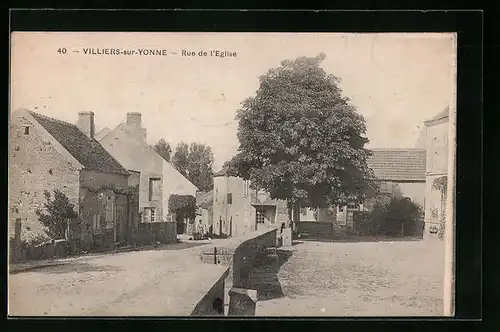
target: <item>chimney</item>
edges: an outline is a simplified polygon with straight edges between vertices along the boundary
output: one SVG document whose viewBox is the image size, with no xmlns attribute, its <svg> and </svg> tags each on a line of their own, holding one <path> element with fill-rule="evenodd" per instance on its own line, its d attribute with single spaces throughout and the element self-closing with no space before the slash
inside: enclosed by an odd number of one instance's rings
<svg viewBox="0 0 500 332">
<path fill-rule="evenodd" d="M 141 127 L 141 117 L 142 117 L 141 113 L 135 112 L 129 112 L 127 113 L 126 124 L 129 129 L 133 134 L 134 135 L 140 139 L 145 142 L 147 138 L 146 135 L 147 137 L 146 129 Z"/>
<path fill-rule="evenodd" d="M 127 125 L 131 126 L 132 127 L 141 128 L 141 113 L 134 112 L 131 112 L 127 113 Z"/>
<path fill-rule="evenodd" d="M 82 132 L 86 134 L 89 138 L 94 139 L 95 130 L 94 117 L 94 113 L 90 111 L 88 112 L 78 112 L 79 118 L 76 125 Z"/>
</svg>

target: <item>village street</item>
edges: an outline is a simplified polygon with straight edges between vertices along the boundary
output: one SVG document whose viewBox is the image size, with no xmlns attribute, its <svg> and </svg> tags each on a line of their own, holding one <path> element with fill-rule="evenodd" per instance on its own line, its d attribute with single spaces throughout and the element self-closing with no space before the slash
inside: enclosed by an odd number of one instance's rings
<svg viewBox="0 0 500 332">
<path fill-rule="evenodd" d="M 213 278 L 218 278 L 223 267 L 201 263 L 199 257 L 201 245 L 190 243 L 177 243 L 162 246 L 154 250 L 139 251 L 86 257 L 55 266 L 51 266 L 9 275 L 9 314 L 16 316 L 95 316 L 134 315 L 144 316 L 151 315 L 189 315 L 189 309 L 213 284 Z"/>
<path fill-rule="evenodd" d="M 303 240 L 294 244 L 292 248 L 280 248 L 278 261 L 267 261 L 255 267 L 245 283 L 245 287 L 258 290 L 259 298 L 255 314 L 261 316 L 370 316 L 374 315 L 405 316 L 438 316 L 442 314 L 443 298 L 443 247 L 441 241 L 400 241 L 330 242 Z M 185 311 L 209 284 L 203 286 L 203 280 L 208 280 L 211 273 L 217 275 L 221 266 L 200 263 L 197 256 L 203 246 L 192 243 L 181 243 L 166 246 L 153 250 L 90 257 L 56 266 L 42 268 L 9 275 L 10 315 L 80 316 L 97 315 L 156 315 L 160 316 L 185 315 Z"/>
<path fill-rule="evenodd" d="M 256 308 L 256 316 L 439 316 L 443 314 L 444 247 L 442 241 L 399 241 L 335 243 L 330 242 L 302 241 L 293 246 L 292 252 L 280 251 L 281 267 L 276 275 L 278 264 L 269 264 L 265 267 L 255 268 L 247 283 L 248 288 L 254 287 L 259 290 L 259 301 Z"/>
</svg>

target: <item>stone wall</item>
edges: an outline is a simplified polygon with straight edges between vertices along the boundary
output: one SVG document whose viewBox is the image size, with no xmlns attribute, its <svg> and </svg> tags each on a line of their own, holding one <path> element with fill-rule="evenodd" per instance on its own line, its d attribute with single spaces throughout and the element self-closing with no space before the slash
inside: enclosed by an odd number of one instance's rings
<svg viewBox="0 0 500 332">
<path fill-rule="evenodd" d="M 223 316 L 224 314 L 225 283 L 229 270 L 226 270 L 219 279 L 201 300 L 196 306 L 190 316 Z"/>
<path fill-rule="evenodd" d="M 137 244 L 155 244 L 157 240 L 159 243 L 174 243 L 177 241 L 177 237 L 176 222 L 157 222 L 155 223 L 139 223 L 137 231 Z"/>
<path fill-rule="evenodd" d="M 10 248 L 9 263 L 16 263 L 25 261 L 42 260 L 46 259 L 63 258 L 70 255 L 70 248 L 68 242 L 65 240 L 54 240 L 56 241 L 47 242 L 39 245 L 27 246 L 20 246 L 17 253 L 14 252 L 13 243 L 11 243 Z"/>
<path fill-rule="evenodd" d="M 302 234 L 307 237 L 322 238 L 331 238 L 334 234 L 333 226 L 333 222 L 329 222 L 317 221 L 316 222 L 310 221 L 306 221 L 304 222 L 299 222 L 297 225 L 297 232 Z"/>
<path fill-rule="evenodd" d="M 115 242 L 125 242 L 128 219 L 128 176 L 115 174 L 103 173 L 92 171 L 82 170 L 80 178 L 80 194 L 79 217 L 80 223 L 78 232 L 78 236 L 73 236 L 80 239 L 80 247 L 84 250 L 97 250 L 112 249 Z M 108 202 L 112 202 L 112 213 L 109 217 L 113 219 L 106 219 L 106 206 Z"/>
<path fill-rule="evenodd" d="M 277 228 L 269 228 L 265 230 L 253 232 L 240 237 L 228 239 L 227 243 L 219 247 L 209 247 L 201 253 L 201 258 L 203 262 L 211 264 L 220 264 L 229 266 L 233 286 L 238 287 L 241 285 L 241 279 L 244 278 L 249 271 L 255 259 L 259 254 L 263 254 L 266 248 L 276 247 L 277 235 Z"/>
<path fill-rule="evenodd" d="M 61 153 L 54 146 L 50 138 L 25 116 L 13 115 L 10 124 L 10 147 L 9 152 L 10 156 L 9 179 L 9 232 L 14 233 L 14 221 L 20 217 L 22 222 L 21 239 L 26 240 L 44 234 L 44 228 L 38 220 L 38 212 L 43 211 L 45 202 L 44 190 L 52 194 L 55 189 L 59 190 L 67 196 L 71 203 L 75 205 L 75 211 L 78 207 L 79 181 L 79 170 Z"/>
</svg>

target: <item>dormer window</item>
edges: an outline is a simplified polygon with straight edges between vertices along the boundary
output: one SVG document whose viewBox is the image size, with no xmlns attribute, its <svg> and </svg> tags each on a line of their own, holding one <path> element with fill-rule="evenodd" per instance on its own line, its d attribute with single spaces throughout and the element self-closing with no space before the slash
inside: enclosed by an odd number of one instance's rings
<svg viewBox="0 0 500 332">
<path fill-rule="evenodd" d="M 30 127 L 29 126 L 25 126 L 24 130 L 24 134 L 27 135 L 29 135 Z"/>
</svg>

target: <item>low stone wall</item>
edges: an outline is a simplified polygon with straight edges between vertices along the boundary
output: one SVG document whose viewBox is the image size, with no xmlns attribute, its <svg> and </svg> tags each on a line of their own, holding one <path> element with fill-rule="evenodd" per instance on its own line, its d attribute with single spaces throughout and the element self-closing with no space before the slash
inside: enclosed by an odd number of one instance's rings
<svg viewBox="0 0 500 332">
<path fill-rule="evenodd" d="M 206 294 L 196 306 L 190 316 L 223 316 L 224 314 L 225 283 L 225 281 L 229 273 L 229 269 L 227 269 L 221 276 L 217 282 L 213 286 Z"/>
<path fill-rule="evenodd" d="M 154 222 L 150 223 L 139 223 L 137 231 L 135 241 L 139 244 L 153 244 L 157 241 L 161 243 L 173 243 L 177 241 L 177 231 L 175 222 Z"/>
<path fill-rule="evenodd" d="M 224 245 L 217 247 L 209 247 L 201 253 L 201 258 L 203 262 L 213 264 L 222 264 L 230 267 L 230 275 L 232 278 L 232 285 L 235 287 L 240 287 L 242 278 L 246 277 L 256 257 L 260 254 L 265 254 L 265 248 L 276 247 L 277 243 L 277 228 L 269 228 L 247 234 L 243 236 L 229 239 Z"/>
<path fill-rule="evenodd" d="M 15 263 L 19 262 L 28 261 L 50 259 L 59 258 L 63 258 L 69 255 L 70 253 L 68 244 L 66 240 L 57 240 L 53 242 L 49 242 L 36 246 L 28 246 L 19 248 L 17 253 L 12 249 L 15 249 L 11 245 L 10 262 Z"/>
<path fill-rule="evenodd" d="M 303 234 L 307 237 L 322 238 L 329 238 L 334 235 L 333 222 L 317 221 L 302 221 L 297 224 L 297 232 Z"/>
</svg>

